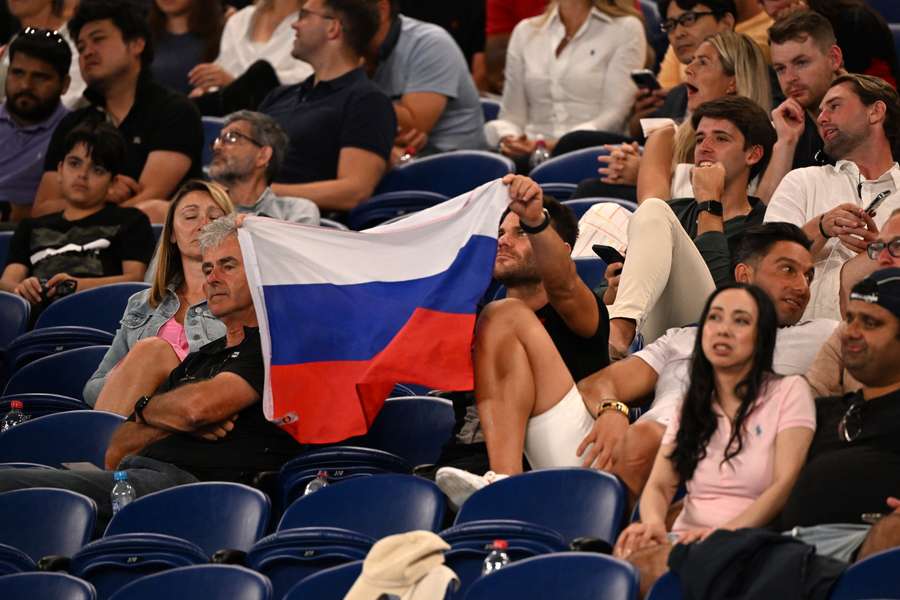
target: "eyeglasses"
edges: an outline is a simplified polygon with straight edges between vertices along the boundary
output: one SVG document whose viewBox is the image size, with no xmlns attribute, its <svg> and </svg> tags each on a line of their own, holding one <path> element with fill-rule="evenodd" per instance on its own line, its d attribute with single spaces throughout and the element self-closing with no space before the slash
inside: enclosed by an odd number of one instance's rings
<svg viewBox="0 0 900 600">
<path fill-rule="evenodd" d="M 250 137 L 234 130 L 230 130 L 222 133 L 213 140 L 210 146 L 213 147 L 218 143 L 228 145 L 233 145 L 242 139 L 247 141 L 258 147 L 263 147 L 261 143 Z"/>
<path fill-rule="evenodd" d="M 838 432 L 839 438 L 848 443 L 856 440 L 862 432 L 862 410 L 865 401 L 860 399 L 853 401 L 841 419 L 838 425 Z"/>
<path fill-rule="evenodd" d="M 900 258 L 900 236 L 899 236 L 887 242 L 879 240 L 868 244 L 866 251 L 869 258 L 873 260 L 877 260 L 882 251 L 887 248 L 890 255 L 895 258 Z"/>
<path fill-rule="evenodd" d="M 667 33 L 675 29 L 678 24 L 684 27 L 690 27 L 696 22 L 699 17 L 706 16 L 713 16 L 717 13 L 710 11 L 687 11 L 678 17 L 665 20 L 661 22 L 660 27 L 663 32 Z"/>
<path fill-rule="evenodd" d="M 314 15 L 326 20 L 336 20 L 337 17 L 314 11 L 309 10 L 304 8 L 301 8 L 298 13 L 298 20 L 302 20 L 306 18 L 311 15 Z"/>
<path fill-rule="evenodd" d="M 66 42 L 62 35 L 56 30 L 45 29 L 30 27 L 26 27 L 20 32 L 20 36 L 31 39 L 47 39 L 58 44 L 66 44 Z"/>
</svg>

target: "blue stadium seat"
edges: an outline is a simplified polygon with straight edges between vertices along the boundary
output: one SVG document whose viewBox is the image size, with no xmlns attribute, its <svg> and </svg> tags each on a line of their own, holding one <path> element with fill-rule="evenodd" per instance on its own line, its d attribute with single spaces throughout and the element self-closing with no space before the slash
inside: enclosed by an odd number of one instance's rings
<svg viewBox="0 0 900 600">
<path fill-rule="evenodd" d="M 124 586 L 142 577 L 174 568 L 207 563 L 210 559 L 197 544 L 176 537 L 149 533 L 136 533 L 111 536 L 102 538 L 86 545 L 72 557 L 68 572 L 92 584 L 96 590 L 99 600 L 106 600 Z"/>
<path fill-rule="evenodd" d="M 666 53 L 669 44 L 667 34 L 661 31 L 661 18 L 658 5 L 652 0 L 640 0 L 641 9 L 644 17 L 644 22 L 647 39 L 650 45 L 656 53 L 654 71 L 656 71 Z"/>
<path fill-rule="evenodd" d="M 376 474 L 393 473 L 408 474 L 412 472 L 412 466 L 400 456 L 382 450 L 352 446 L 332 446 L 309 451 L 285 463 L 279 474 L 283 503 L 285 507 L 303 495 L 306 486 L 321 471 L 327 471 L 329 483 L 338 483 L 349 479 Z"/>
<path fill-rule="evenodd" d="M 829 600 L 854 600 L 876 598 L 886 600 L 893 600 L 900 599 L 900 554 L 900 548 L 893 548 L 870 556 L 861 561 L 850 565 L 840 578 L 832 590 Z"/>
<path fill-rule="evenodd" d="M 607 264 L 599 258 L 587 257 L 579 257 L 574 259 L 578 275 L 590 289 L 595 290 L 599 284 L 603 282 Z"/>
<path fill-rule="evenodd" d="M 363 559 L 375 542 L 373 538 L 343 529 L 324 527 L 318 528 L 287 529 L 268 536 L 258 541 L 246 556 L 246 565 L 268 577 L 272 584 L 275 598 L 282 598 L 289 589 L 299 582 L 319 572 L 332 567 Z"/>
<path fill-rule="evenodd" d="M 345 529 L 369 536 L 376 540 L 389 535 L 416 530 L 438 531 L 443 519 L 445 504 L 444 496 L 433 482 L 409 475 L 393 474 L 382 474 L 348 480 L 338 485 L 331 485 L 295 501 L 286 510 L 278 526 L 278 531 L 294 528 L 317 527 L 335 527 Z"/>
<path fill-rule="evenodd" d="M 581 149 L 552 158 L 535 167 L 530 173 L 530 177 L 539 184 L 550 183 L 567 183 L 576 184 L 585 179 L 598 177 L 597 171 L 600 165 L 597 161 L 597 157 L 609 153 L 601 146 L 595 146 Z"/>
<path fill-rule="evenodd" d="M 59 326 L 75 326 L 90 327 L 114 334 L 118 328 L 129 298 L 134 294 L 149 288 L 149 284 L 142 282 L 128 282 L 111 284 L 93 288 L 64 297 L 50 304 L 39 316 L 34 329 L 40 329 Z"/>
<path fill-rule="evenodd" d="M 113 334 L 95 328 L 76 326 L 62 326 L 29 331 L 19 336 L 12 341 L 6 351 L 5 356 L 12 372 L 35 360 L 66 351 L 93 346 L 110 346 L 114 338 Z"/>
<path fill-rule="evenodd" d="M 568 542 L 579 537 L 597 538 L 613 545 L 619 533 L 625 507 L 625 494 L 620 482 L 608 473 L 578 468 L 559 468 L 538 470 L 500 480 L 477 491 L 463 504 L 455 520 L 456 525 L 482 520 L 511 519 L 538 524 L 556 531 Z"/>
<path fill-rule="evenodd" d="M 212 144 L 221 131 L 224 125 L 224 118 L 207 116 L 202 116 L 202 122 L 204 137 L 204 144 L 202 150 L 202 166 L 208 166 L 211 162 L 213 157 Z"/>
<path fill-rule="evenodd" d="M 630 563 L 607 556 L 593 553 L 568 552 L 537 556 L 510 564 L 501 570 L 476 580 L 469 589 L 466 600 L 493 600 L 499 598 L 514 598 L 518 600 L 544 600 L 549 597 L 558 600 L 582 600 L 588 598 L 604 598 L 620 600 L 636 600 L 638 596 L 638 572 Z"/>
<path fill-rule="evenodd" d="M 0 598 L 7 600 L 36 600 L 41 599 L 64 600 L 96 600 L 96 593 L 90 584 L 70 575 L 56 572 L 37 572 L 33 573 L 19 573 L 0 577 Z"/>
<path fill-rule="evenodd" d="M 480 100 L 483 113 L 485 123 L 486 122 L 498 119 L 501 106 L 499 101 L 483 98 Z"/>
<path fill-rule="evenodd" d="M 559 201 L 564 201 L 570 199 L 577 189 L 577 185 L 573 183 L 545 183 L 540 185 L 544 195 L 549 195 Z"/>
<path fill-rule="evenodd" d="M 222 482 L 202 482 L 174 487 L 146 495 L 129 504 L 114 515 L 107 528 L 104 537 L 127 533 L 156 533 L 178 537 L 196 544 L 209 556 L 222 549 L 248 551 L 265 532 L 270 514 L 270 503 L 265 494 L 246 485 Z"/>
<path fill-rule="evenodd" d="M 481 185 L 502 177 L 507 174 L 514 172 L 514 164 L 508 158 L 490 152 L 469 150 L 444 153 L 417 159 L 407 164 L 393 169 L 386 174 L 376 190 L 376 194 L 405 190 L 426 190 L 445 195 L 451 198 L 470 191 Z"/>
<path fill-rule="evenodd" d="M 683 596 L 681 588 L 680 579 L 674 572 L 668 571 L 659 578 L 649 591 L 646 600 L 681 600 Z"/>
<path fill-rule="evenodd" d="M 0 576 L 5 575 L 36 570 L 36 563 L 27 554 L 15 547 L 0 543 Z"/>
<path fill-rule="evenodd" d="M 288 591 L 282 600 L 342 600 L 358 578 L 362 571 L 363 560 L 358 561 L 324 570 L 301 581 Z"/>
<path fill-rule="evenodd" d="M 582 198 L 567 200 L 562 203 L 571 208 L 579 219 L 592 207 L 596 204 L 606 202 L 617 204 L 632 212 L 637 211 L 637 204 L 625 199 L 610 197 L 592 197 L 588 198 Z"/>
<path fill-rule="evenodd" d="M 411 465 L 434 464 L 440 456 L 443 447 L 452 437 L 455 424 L 455 416 L 452 401 L 437 397 L 414 396 L 410 397 L 388 398 L 365 437 L 365 445 L 392 453 L 403 458 Z"/>
<path fill-rule="evenodd" d="M 169 570 L 139 579 L 125 586 L 112 596 L 111 600 L 159 600 L 163 598 L 183 599 L 190 598 L 202 598 L 206 600 L 270 600 L 272 596 L 271 584 L 264 576 L 244 567 L 214 564 L 189 566 Z"/>
<path fill-rule="evenodd" d="M 900 23 L 889 23 L 889 27 L 893 36 L 895 48 L 899 60 L 900 58 Z M 895 4 L 896 9 L 900 11 L 900 4 Z M 898 15 L 897 19 L 900 19 L 900 15 Z"/>
<path fill-rule="evenodd" d="M 447 200 L 448 196 L 438 193 L 422 190 L 401 190 L 374 195 L 353 209 L 347 217 L 349 228 L 358 231 L 370 228 L 399 216 L 413 213 L 438 204 Z"/>
<path fill-rule="evenodd" d="M 460 578 L 460 587 L 449 597 L 462 600 L 471 584 L 481 575 L 484 560 L 490 552 L 490 546 L 494 540 L 501 539 L 508 543 L 507 554 L 512 562 L 543 554 L 567 551 L 569 547 L 558 533 L 550 529 L 532 523 L 510 520 L 498 520 L 494 521 L 479 521 L 458 525 L 445 530 L 439 534 L 452 548 L 444 554 L 446 563 Z"/>
<path fill-rule="evenodd" d="M 80 400 L 56 394 L 34 393 L 25 393 L 0 397 L 0 415 L 4 414 L 10 410 L 10 404 L 14 399 L 23 402 L 23 413 L 30 418 L 36 418 L 56 413 L 77 410 L 88 410 L 92 408 Z"/>
<path fill-rule="evenodd" d="M 12 340 L 22 334 L 27 330 L 30 313 L 30 303 L 20 296 L 6 292 L 0 292 L 0 351 L 5 350 Z"/>
<path fill-rule="evenodd" d="M 100 411 L 88 410 L 57 413 L 29 420 L 0 434 L 0 462 L 31 462 L 56 467 L 68 462 L 89 462 L 103 469 L 105 454 L 110 439 L 113 433 L 125 419 L 119 415 Z"/>
<path fill-rule="evenodd" d="M 895 0 L 867 0 L 866 3 L 871 7 L 881 14 L 888 23 L 893 24 L 900 23 L 900 4 Z"/>
<path fill-rule="evenodd" d="M 8 258 L 9 244 L 12 238 L 14 231 L 0 231 L 0 273 L 2 273 L 2 269 L 5 269 L 6 263 Z"/>
<path fill-rule="evenodd" d="M 108 349 L 108 346 L 88 346 L 68 350 L 40 358 L 24 366 L 15 372 L 6 385 L 3 394 L 5 396 L 27 393 L 40 393 L 57 394 L 81 400 L 84 386 L 96 369 Z"/>
<path fill-rule="evenodd" d="M 71 556 L 90 540 L 96 518 L 96 506 L 93 500 L 83 495 L 68 490 L 48 488 L 30 488 L 0 493 L 0 513 L 6 517 L 7 524 L 0 528 L 0 543 L 19 549 L 26 554 L 36 563 L 43 557 L 52 555 Z"/>
</svg>

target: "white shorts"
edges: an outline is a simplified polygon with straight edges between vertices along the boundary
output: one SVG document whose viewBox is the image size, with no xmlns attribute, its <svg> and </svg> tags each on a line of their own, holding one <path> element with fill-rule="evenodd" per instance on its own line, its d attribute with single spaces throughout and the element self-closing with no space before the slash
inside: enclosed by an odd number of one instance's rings
<svg viewBox="0 0 900 600">
<path fill-rule="evenodd" d="M 526 430 L 525 447 L 525 454 L 533 469 L 565 467 L 578 467 L 582 465 L 582 459 L 577 456 L 576 452 L 580 443 L 593 427 L 594 421 L 583 401 L 576 385 L 573 386 L 556 406 L 544 413 L 529 419 Z"/>
</svg>

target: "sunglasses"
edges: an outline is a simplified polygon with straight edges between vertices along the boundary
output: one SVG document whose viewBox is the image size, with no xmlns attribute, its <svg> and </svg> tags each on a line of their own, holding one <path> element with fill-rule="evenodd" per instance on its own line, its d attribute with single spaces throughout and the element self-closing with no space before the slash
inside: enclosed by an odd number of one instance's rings
<svg viewBox="0 0 900 600">
<path fill-rule="evenodd" d="M 838 434 L 840 439 L 849 443 L 858 439 L 862 432 L 862 411 L 865 401 L 861 399 L 853 401 L 841 419 L 838 424 Z"/>
<path fill-rule="evenodd" d="M 66 42 L 62 35 L 56 30 L 29 27 L 25 27 L 19 34 L 21 36 L 28 39 L 47 39 L 58 44 L 66 44 Z"/>
</svg>

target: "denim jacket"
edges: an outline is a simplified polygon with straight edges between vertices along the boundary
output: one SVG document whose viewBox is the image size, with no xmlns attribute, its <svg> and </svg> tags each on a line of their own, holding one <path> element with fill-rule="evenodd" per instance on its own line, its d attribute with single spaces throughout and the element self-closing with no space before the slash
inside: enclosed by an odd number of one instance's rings
<svg viewBox="0 0 900 600">
<path fill-rule="evenodd" d="M 89 405 L 94 406 L 110 370 L 118 364 L 138 341 L 145 338 L 156 336 L 161 326 L 173 316 L 180 307 L 180 301 L 174 284 L 169 286 L 161 303 L 154 308 L 149 305 L 150 288 L 131 295 L 112 344 L 95 372 L 85 386 L 83 393 L 84 401 Z M 188 308 L 184 318 L 184 329 L 191 354 L 208 343 L 224 336 L 226 332 L 225 325 L 210 312 L 205 300 Z"/>
</svg>

